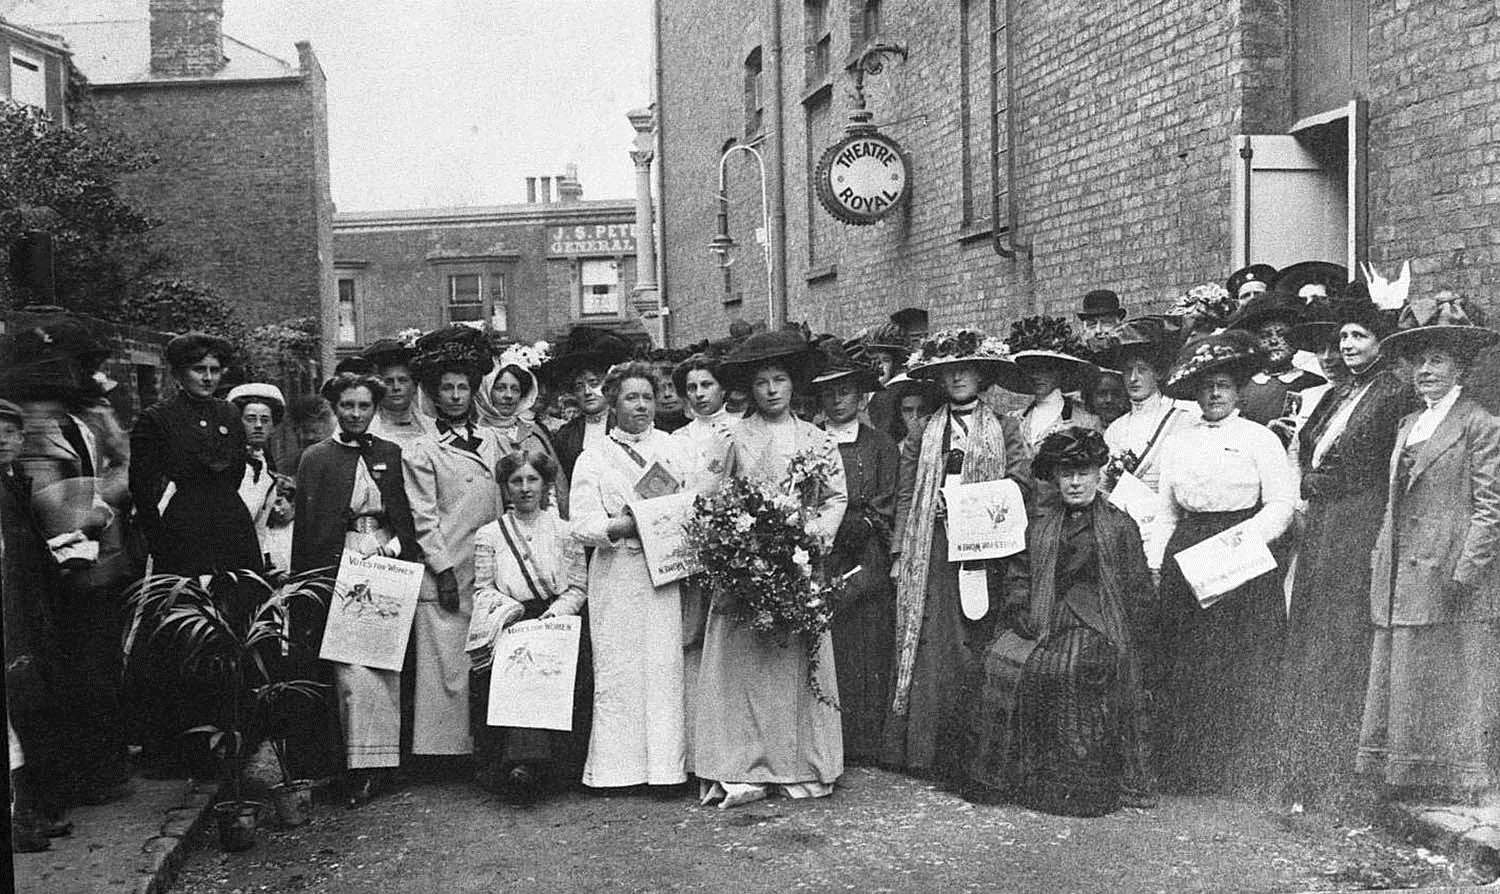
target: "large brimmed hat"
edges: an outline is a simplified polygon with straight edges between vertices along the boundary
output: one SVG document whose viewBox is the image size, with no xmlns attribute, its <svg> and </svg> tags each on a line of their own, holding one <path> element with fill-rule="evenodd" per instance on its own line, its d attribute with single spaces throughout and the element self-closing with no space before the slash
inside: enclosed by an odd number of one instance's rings
<svg viewBox="0 0 1500 894">
<path fill-rule="evenodd" d="M 482 331 L 465 325 L 451 325 L 422 335 L 415 344 L 411 364 L 412 375 L 426 387 L 432 387 L 444 373 L 453 372 L 461 373 L 476 381 L 481 379 L 493 366 L 488 339 Z"/>
<path fill-rule="evenodd" d="M 889 322 L 873 327 L 861 340 L 863 347 L 868 351 L 882 351 L 898 355 L 898 362 L 908 356 L 910 352 L 908 340 L 903 329 L 895 323 Z"/>
<path fill-rule="evenodd" d="M 1302 261 L 1281 269 L 1272 282 L 1271 290 L 1306 302 L 1314 296 L 1303 296 L 1302 291 L 1306 286 L 1321 285 L 1327 298 L 1337 297 L 1344 289 L 1349 280 L 1349 270 L 1340 264 L 1324 261 Z"/>
<path fill-rule="evenodd" d="M 783 329 L 775 331 L 754 333 L 737 346 L 720 364 L 720 377 L 726 389 L 748 390 L 750 378 L 756 369 L 771 363 L 785 366 L 798 390 L 805 388 L 815 374 L 821 370 L 822 353 L 815 348 L 801 331 L 794 329 Z"/>
<path fill-rule="evenodd" d="M 1098 376 L 1099 368 L 1084 357 L 1088 350 L 1065 319 L 1043 315 L 1036 315 L 1015 321 L 1012 325 L 1008 342 L 1013 362 L 1028 376 L 1034 371 L 1053 371 L 1059 375 L 1061 388 L 1065 391 L 1079 390 L 1086 387 Z M 1028 385 L 1021 393 L 1028 393 L 1033 389 Z"/>
<path fill-rule="evenodd" d="M 836 338 L 828 338 L 819 343 L 818 347 L 823 353 L 822 369 L 813 376 L 809 387 L 814 391 L 839 382 L 853 383 L 858 390 L 866 393 L 884 390 L 877 370 L 868 363 L 850 357 Z"/>
<path fill-rule="evenodd" d="M 1237 312 L 1227 321 L 1226 328 L 1243 330 L 1255 334 L 1260 327 L 1270 322 L 1280 321 L 1290 327 L 1300 323 L 1304 315 L 1305 306 L 1301 300 L 1294 295 L 1281 294 L 1273 291 L 1254 296 Z"/>
<path fill-rule="evenodd" d="M 582 369 L 596 369 L 602 374 L 611 367 L 628 359 L 632 352 L 628 343 L 610 331 L 594 327 L 576 326 L 570 332 L 564 346 L 549 360 L 541 365 L 537 372 L 542 379 L 554 385 L 566 386 L 569 380 Z"/>
<path fill-rule="evenodd" d="M 1256 338 L 1243 330 L 1231 329 L 1189 340 L 1181 349 L 1161 390 L 1166 397 L 1184 400 L 1195 400 L 1196 379 L 1211 372 L 1227 372 L 1238 377 L 1247 378 L 1262 367 L 1264 358 Z"/>
<path fill-rule="evenodd" d="M 1409 299 L 1397 322 L 1397 331 L 1381 340 L 1382 350 L 1393 349 L 1397 354 L 1410 355 L 1431 347 L 1438 347 L 1451 352 L 1466 361 L 1471 361 L 1478 352 L 1500 341 L 1500 334 L 1486 327 L 1483 313 L 1479 307 L 1455 292 L 1444 291 L 1430 297 Z"/>
<path fill-rule="evenodd" d="M 1166 317 L 1154 315 L 1129 320 L 1112 330 L 1101 344 L 1091 344 L 1093 361 L 1101 368 L 1123 373 L 1137 359 L 1143 360 L 1160 374 L 1170 365 L 1181 342 L 1177 329 L 1169 329 Z"/>
<path fill-rule="evenodd" d="M 987 337 L 981 331 L 974 329 L 941 330 L 923 340 L 908 360 L 906 375 L 913 379 L 934 380 L 943 367 L 966 363 L 972 364 L 979 368 L 982 376 L 1008 390 L 1020 393 L 1030 393 L 1029 379 L 1009 357 L 1004 343 L 1000 339 Z"/>
<path fill-rule="evenodd" d="M 401 341 L 393 338 L 382 338 L 371 343 L 360 354 L 374 365 L 377 370 L 393 366 L 409 364 L 413 356 L 413 348 Z"/>
</svg>

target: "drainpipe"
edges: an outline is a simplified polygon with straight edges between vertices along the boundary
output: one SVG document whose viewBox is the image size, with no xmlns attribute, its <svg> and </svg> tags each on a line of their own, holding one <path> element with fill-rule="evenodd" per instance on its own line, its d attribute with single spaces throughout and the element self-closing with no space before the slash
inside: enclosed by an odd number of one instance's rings
<svg viewBox="0 0 1500 894">
<path fill-rule="evenodd" d="M 669 307 L 669 294 L 667 278 L 667 216 L 665 212 L 665 191 L 667 182 L 666 131 L 666 108 L 662 98 L 664 72 L 662 48 L 662 29 L 663 23 L 662 0 L 652 0 L 653 44 L 654 69 L 651 90 L 651 103 L 654 109 L 656 186 L 653 201 L 657 204 L 655 218 L 660 249 L 656 256 L 659 317 L 663 346 L 672 345 L 672 319 Z M 647 233 L 644 238 L 651 239 L 653 234 Z"/>
<path fill-rule="evenodd" d="M 787 296 L 787 271 L 784 142 L 783 52 L 781 0 L 767 0 L 767 46 L 770 58 L 769 71 L 772 121 L 766 152 L 771 232 L 767 235 L 774 268 L 770 301 L 773 309 L 772 325 L 779 329 L 785 325 L 788 317 Z"/>
</svg>

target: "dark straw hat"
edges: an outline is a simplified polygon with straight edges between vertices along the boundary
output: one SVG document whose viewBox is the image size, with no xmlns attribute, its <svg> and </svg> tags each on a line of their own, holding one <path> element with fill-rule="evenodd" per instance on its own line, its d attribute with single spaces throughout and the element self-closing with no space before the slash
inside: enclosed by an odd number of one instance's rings
<svg viewBox="0 0 1500 894">
<path fill-rule="evenodd" d="M 1306 286 L 1321 285 L 1328 298 L 1338 297 L 1350 279 L 1348 269 L 1341 265 L 1325 261 L 1302 261 L 1281 269 L 1271 284 L 1271 291 L 1283 294 L 1305 302 L 1314 296 L 1302 296 L 1302 291 Z"/>
<path fill-rule="evenodd" d="M 804 389 L 815 374 L 821 370 L 822 355 L 798 329 L 783 329 L 775 331 L 754 333 L 738 346 L 720 365 L 721 378 L 727 389 L 748 390 L 750 378 L 756 369 L 771 363 L 784 365 L 793 378 L 794 386 L 799 390 Z"/>
<path fill-rule="evenodd" d="M 383 338 L 371 343 L 360 353 L 372 363 L 378 371 L 393 366 L 410 364 L 413 354 L 413 349 L 397 339 L 389 338 Z"/>
<path fill-rule="evenodd" d="M 862 392 L 867 393 L 885 390 L 879 379 L 879 373 L 867 363 L 861 362 L 849 357 L 837 339 L 829 338 L 820 343 L 819 347 L 824 355 L 821 371 L 814 375 L 810 383 L 811 390 L 817 391 L 826 386 L 841 382 L 850 382 Z"/>
<path fill-rule="evenodd" d="M 610 331 L 594 327 L 576 326 L 569 333 L 567 342 L 555 356 L 543 364 L 537 371 L 540 378 L 556 387 L 567 387 L 580 370 L 592 369 L 604 374 L 609 368 L 630 358 L 632 352 L 628 343 Z"/>
<path fill-rule="evenodd" d="M 1183 400 L 1195 400 L 1197 380 L 1203 375 L 1214 372 L 1226 372 L 1239 378 L 1248 378 L 1262 367 L 1264 358 L 1256 338 L 1243 330 L 1232 329 L 1190 340 L 1181 350 L 1161 390 L 1166 397 Z"/>
<path fill-rule="evenodd" d="M 1289 327 L 1294 326 L 1301 321 L 1304 315 L 1305 307 L 1301 300 L 1294 295 L 1288 295 L 1272 291 L 1254 296 L 1226 322 L 1226 327 L 1232 329 L 1240 329 L 1254 334 L 1267 323 L 1280 320 Z"/>
<path fill-rule="evenodd" d="M 1444 291 L 1430 297 L 1409 299 L 1398 320 L 1397 331 L 1382 340 L 1382 349 L 1392 349 L 1398 354 L 1410 356 L 1424 349 L 1434 347 L 1449 351 L 1466 362 L 1472 361 L 1476 354 L 1500 340 L 1500 334 L 1486 327 L 1483 312 L 1460 295 L 1450 291 Z"/>
</svg>

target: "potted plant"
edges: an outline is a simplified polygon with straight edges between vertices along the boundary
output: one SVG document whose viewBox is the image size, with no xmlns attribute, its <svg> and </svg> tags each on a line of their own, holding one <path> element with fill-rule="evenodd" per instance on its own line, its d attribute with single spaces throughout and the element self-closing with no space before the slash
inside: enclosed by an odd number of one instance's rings
<svg viewBox="0 0 1500 894">
<path fill-rule="evenodd" d="M 293 607 L 298 604 L 326 605 L 335 581 L 321 570 L 272 579 L 244 570 L 201 577 L 150 575 L 133 585 L 125 594 L 130 619 L 123 644 L 127 673 L 138 648 L 147 651 L 165 650 L 176 657 L 182 676 L 212 681 L 219 695 L 217 720 L 185 731 L 185 735 L 205 735 L 208 748 L 217 756 L 233 797 L 213 806 L 222 845 L 226 850 L 243 850 L 253 845 L 262 804 L 244 799 L 242 776 L 245 760 L 268 737 L 275 743 L 290 700 L 320 699 L 327 684 L 290 677 L 291 657 L 308 647 L 294 640 L 289 631 Z M 285 783 L 294 783 L 287 778 L 284 739 L 277 754 Z"/>
</svg>

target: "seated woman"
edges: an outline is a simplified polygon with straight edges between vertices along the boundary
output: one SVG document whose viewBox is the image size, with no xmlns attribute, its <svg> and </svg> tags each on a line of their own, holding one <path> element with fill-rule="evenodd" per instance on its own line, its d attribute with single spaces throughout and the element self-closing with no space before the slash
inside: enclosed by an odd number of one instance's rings
<svg viewBox="0 0 1500 894">
<path fill-rule="evenodd" d="M 1027 531 L 1030 587 L 1004 612 L 1006 630 L 992 645 L 985 664 L 986 678 L 973 720 L 972 756 L 963 793 L 972 800 L 1016 799 L 1043 811 L 1072 815 L 1103 815 L 1121 805 L 1153 806 L 1146 750 L 1138 643 L 1148 638 L 1153 591 L 1139 531 L 1131 517 L 1098 496 L 1102 467 L 1109 461 L 1109 449 L 1097 431 L 1074 427 L 1047 435 L 1031 465 L 1035 478 L 1057 484 L 1061 505 L 1046 509 Z"/>
<path fill-rule="evenodd" d="M 469 653 L 474 662 L 470 685 L 471 717 L 477 762 L 477 777 L 483 786 L 515 800 L 531 800 L 549 784 L 568 777 L 571 764 L 581 765 L 577 743 L 583 734 L 576 725 L 574 734 L 536 729 L 490 727 L 486 723 L 494 640 L 500 631 L 519 620 L 578 615 L 585 602 L 586 573 L 583 550 L 547 499 L 560 471 L 556 462 L 548 453 L 517 450 L 502 456 L 498 471 L 506 507 L 501 518 L 482 527 L 475 536 L 475 604 Z M 489 634 L 476 645 L 473 634 L 477 627 Z"/>
</svg>

